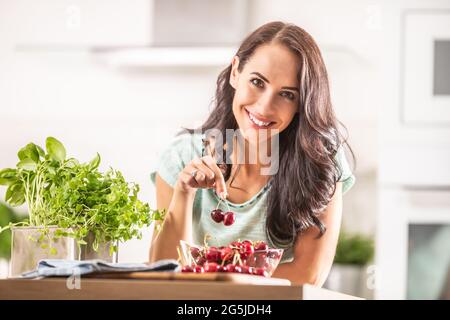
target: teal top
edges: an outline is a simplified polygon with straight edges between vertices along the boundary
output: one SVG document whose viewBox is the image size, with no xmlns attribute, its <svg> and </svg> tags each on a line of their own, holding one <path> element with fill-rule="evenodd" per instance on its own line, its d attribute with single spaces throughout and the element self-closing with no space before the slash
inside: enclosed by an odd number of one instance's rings
<svg viewBox="0 0 450 320">
<path fill-rule="evenodd" d="M 265 224 L 267 196 L 270 186 L 270 182 L 255 195 L 245 203 L 233 203 L 227 200 L 221 202 L 219 208 L 227 212 L 229 207 L 236 215 L 236 222 L 231 226 L 225 226 L 212 220 L 210 213 L 219 204 L 219 198 L 214 189 L 198 189 L 194 198 L 192 227 L 193 229 L 193 240 L 195 244 L 202 245 L 206 234 L 213 236 L 207 241 L 210 246 L 225 246 L 236 240 L 263 240 L 273 247 L 265 232 Z M 171 186 L 174 187 L 180 171 L 196 157 L 202 157 L 204 135 L 199 133 L 193 134 L 183 134 L 175 137 L 168 147 L 161 154 L 156 168 L 151 174 L 151 181 L 155 184 L 156 173 Z M 337 155 L 338 163 L 342 172 L 343 193 L 347 192 L 355 182 L 355 178 L 350 169 L 342 148 Z M 293 259 L 292 247 L 284 251 L 282 262 L 287 262 Z"/>
</svg>

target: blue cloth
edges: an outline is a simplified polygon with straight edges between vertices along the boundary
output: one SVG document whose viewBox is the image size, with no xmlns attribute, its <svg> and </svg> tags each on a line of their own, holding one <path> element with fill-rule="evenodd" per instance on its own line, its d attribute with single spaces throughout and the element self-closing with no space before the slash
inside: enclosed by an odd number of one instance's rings
<svg viewBox="0 0 450 320">
<path fill-rule="evenodd" d="M 176 260 L 170 259 L 157 261 L 151 264 L 139 263 L 109 263 L 102 260 L 86 260 L 82 261 L 58 259 L 43 259 L 45 260 L 40 260 L 36 269 L 22 274 L 22 278 L 34 278 L 41 277 L 62 276 L 83 275 L 95 273 L 128 272 L 141 272 L 164 271 L 175 271 L 180 268 L 180 264 Z"/>
</svg>

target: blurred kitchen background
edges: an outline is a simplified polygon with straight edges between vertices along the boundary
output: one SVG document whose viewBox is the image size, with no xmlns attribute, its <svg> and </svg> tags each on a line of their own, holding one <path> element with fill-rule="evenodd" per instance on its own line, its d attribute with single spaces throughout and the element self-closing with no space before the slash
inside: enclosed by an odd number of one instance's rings
<svg viewBox="0 0 450 320">
<path fill-rule="evenodd" d="M 295 23 L 310 33 L 320 45 L 329 73 L 334 106 L 338 116 L 348 129 L 350 143 L 356 155 L 356 184 L 344 197 L 343 233 L 334 266 L 326 287 L 374 299 L 450 299 L 450 1 L 446 0 L 276 0 L 132 0 L 0 0 L 0 168 L 15 166 L 18 149 L 31 141 L 43 145 L 47 136 L 55 136 L 64 143 L 70 156 L 88 161 L 99 151 L 105 170 L 110 166 L 121 170 L 127 179 L 139 183 L 141 187 L 140 197 L 155 207 L 155 193 L 148 177 L 162 150 L 182 126 L 195 127 L 201 124 L 209 112 L 218 74 L 229 63 L 240 42 L 248 33 L 266 22 L 277 20 Z M 120 244 L 119 261 L 143 261 L 147 259 L 152 229 L 148 228 L 142 239 Z M 7 275 L 7 252 L 0 252 L 0 275 Z M 13 216 L 10 208 L 1 206 L 0 224 Z M 16 214 L 26 212 L 26 208 L 14 208 Z M 0 187 L 0 200 L 4 199 L 5 188 Z M 0 238 L 4 249 L 8 239 Z"/>
</svg>

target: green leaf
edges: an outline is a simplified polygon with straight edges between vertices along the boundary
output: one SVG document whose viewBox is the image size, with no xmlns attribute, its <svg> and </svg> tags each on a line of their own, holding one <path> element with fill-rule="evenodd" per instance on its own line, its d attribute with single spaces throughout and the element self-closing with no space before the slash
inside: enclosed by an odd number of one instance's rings
<svg viewBox="0 0 450 320">
<path fill-rule="evenodd" d="M 19 150 L 18 155 L 19 159 L 21 160 L 30 159 L 35 162 L 39 162 L 39 152 L 36 145 L 34 143 L 30 143 L 26 145 L 26 146 Z"/>
<path fill-rule="evenodd" d="M 5 197 L 5 201 L 11 205 L 12 206 L 18 206 L 24 203 L 25 201 L 25 192 L 23 184 L 21 182 L 17 181 L 9 186 L 6 191 Z"/>
<path fill-rule="evenodd" d="M 65 166 L 69 168 L 74 168 L 79 165 L 79 164 L 78 160 L 74 159 L 75 158 L 71 158 L 66 161 Z"/>
<path fill-rule="evenodd" d="M 3 185 L 8 186 L 17 181 L 17 173 L 16 169 L 6 168 L 1 170 L 0 171 L 0 185 Z"/>
<path fill-rule="evenodd" d="M 59 162 L 61 162 L 65 160 L 66 156 L 66 152 L 65 148 L 62 143 L 55 138 L 49 136 L 46 140 L 46 146 L 47 152 L 50 156 L 53 159 Z"/>
<path fill-rule="evenodd" d="M 22 160 L 17 163 L 17 168 L 30 171 L 35 171 L 36 169 L 37 164 L 32 159 L 28 158 Z"/>
<path fill-rule="evenodd" d="M 45 156 L 45 152 L 40 146 L 36 145 L 35 144 L 36 149 L 38 152 L 39 156 L 44 158 Z"/>
<path fill-rule="evenodd" d="M 101 160 L 99 153 L 97 153 L 97 154 L 94 159 L 93 159 L 89 162 L 89 166 L 90 170 L 92 170 L 98 168 L 99 165 Z"/>
</svg>

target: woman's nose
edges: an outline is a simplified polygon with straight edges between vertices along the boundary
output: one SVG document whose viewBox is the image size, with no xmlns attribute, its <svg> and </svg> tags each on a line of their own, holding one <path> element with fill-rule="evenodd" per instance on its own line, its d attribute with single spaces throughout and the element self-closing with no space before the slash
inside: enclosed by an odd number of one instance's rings
<svg viewBox="0 0 450 320">
<path fill-rule="evenodd" d="M 266 92 L 259 97 L 257 105 L 258 107 L 258 111 L 261 116 L 269 116 L 273 111 L 274 98 L 274 94 L 267 90 Z"/>
</svg>

